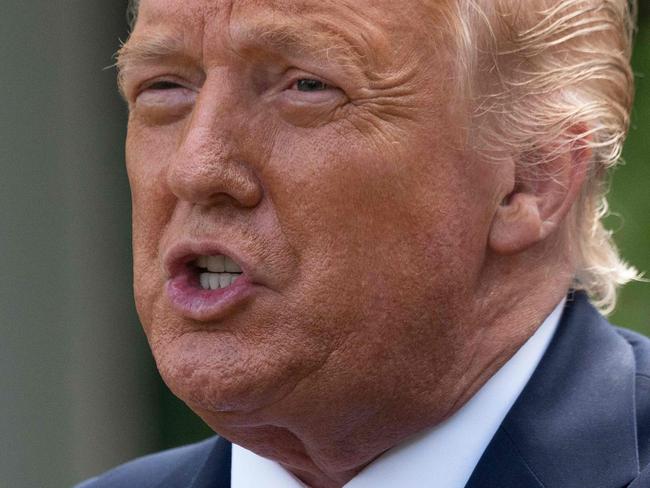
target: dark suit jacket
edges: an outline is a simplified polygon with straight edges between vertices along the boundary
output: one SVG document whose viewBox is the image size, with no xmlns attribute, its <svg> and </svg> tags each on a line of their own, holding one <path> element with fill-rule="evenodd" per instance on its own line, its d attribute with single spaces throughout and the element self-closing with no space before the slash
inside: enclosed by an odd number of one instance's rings
<svg viewBox="0 0 650 488">
<path fill-rule="evenodd" d="M 556 334 L 535 373 L 498 430 L 479 462 L 465 488 L 650 488 L 650 340 L 633 332 L 613 327 L 591 306 L 583 293 L 577 293 L 569 299 Z M 192 488 L 230 488 L 231 445 L 224 439 L 216 437 L 198 444 L 152 455 L 126 464 L 83 484 L 77 488 L 111 488 L 126 487 L 149 488 L 175 487 Z M 435 487 L 435 472 L 430 486 Z"/>
</svg>

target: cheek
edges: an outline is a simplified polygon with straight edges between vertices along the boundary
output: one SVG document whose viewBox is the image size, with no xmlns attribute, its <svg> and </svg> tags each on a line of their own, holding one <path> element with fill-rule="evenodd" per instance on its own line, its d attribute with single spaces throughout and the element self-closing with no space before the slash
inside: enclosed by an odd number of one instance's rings
<svg viewBox="0 0 650 488">
<path fill-rule="evenodd" d="M 151 314 L 151 305 L 162 288 L 162 276 L 158 258 L 158 253 L 161 237 L 173 211 L 175 203 L 173 196 L 166 190 L 165 179 L 166 158 L 171 154 L 173 140 L 168 134 L 154 135 L 132 123 L 130 123 L 126 147 L 126 162 L 132 198 L 133 257 L 134 263 L 134 288 L 137 307 L 145 327 Z"/>
<path fill-rule="evenodd" d="M 290 392 L 304 379 L 323 367 L 341 335 L 340 324 L 332 320 L 332 310 L 323 310 L 322 304 L 312 304 L 311 309 L 305 309 L 296 297 L 269 293 L 260 295 L 252 306 L 231 317 L 220 326 L 201 330 L 190 328 L 159 305 L 154 312 L 156 327 L 148 334 L 151 347 L 162 375 L 169 387 L 194 408 L 221 411 L 257 409 L 280 399 Z"/>
<path fill-rule="evenodd" d="M 395 320 L 394 310 L 420 309 L 427 311 L 435 306 L 433 298 L 443 290 L 461 290 L 470 286 L 472 266 L 466 267 L 465 253 L 467 246 L 478 246 L 476 239 L 466 232 L 471 227 L 466 200 L 472 200 L 464 187 L 461 163 L 457 154 L 404 143 L 399 152 L 389 145 L 384 147 L 331 133 L 331 137 L 317 140 L 298 138 L 281 143 L 284 153 L 275 152 L 274 160 L 283 162 L 270 179 L 269 187 L 275 190 L 273 198 L 283 230 L 301 258 L 301 280 L 288 292 L 294 301 L 303 304 L 305 314 L 322 313 L 323 321 L 343 335 L 354 330 L 357 324 Z"/>
<path fill-rule="evenodd" d="M 162 230 L 168 221 L 175 204 L 175 198 L 166 186 L 166 171 L 169 156 L 175 153 L 178 130 L 174 127 L 152 130 L 140 128 L 136 122 L 130 122 L 126 148 L 127 169 L 132 195 L 134 242 L 138 247 L 157 244 Z"/>
<path fill-rule="evenodd" d="M 466 237 L 466 229 L 471 228 L 468 221 L 475 212 L 468 207 L 481 199 L 472 195 L 466 182 L 462 161 L 458 154 L 415 144 L 419 135 L 414 136 L 414 144 L 402 143 L 397 150 L 391 143 L 384 146 L 332 133 L 330 137 L 317 140 L 298 138 L 281 143 L 283 153 L 276 152 L 273 159 L 282 162 L 270 178 L 269 187 L 274 190 L 273 198 L 283 230 L 310 265 L 326 271 L 335 268 L 348 269 L 353 273 L 357 263 L 376 261 L 376 266 L 369 266 L 372 271 L 390 270 L 399 274 L 400 269 L 411 256 L 419 260 L 425 259 L 427 250 L 433 248 L 450 252 Z"/>
</svg>

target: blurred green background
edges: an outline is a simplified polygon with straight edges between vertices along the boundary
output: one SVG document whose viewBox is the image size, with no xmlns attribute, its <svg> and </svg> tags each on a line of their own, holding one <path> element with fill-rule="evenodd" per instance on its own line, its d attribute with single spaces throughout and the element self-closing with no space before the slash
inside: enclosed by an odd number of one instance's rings
<svg viewBox="0 0 650 488">
<path fill-rule="evenodd" d="M 158 377 L 135 312 L 132 296 L 129 189 L 123 162 L 126 110 L 115 89 L 115 72 L 107 68 L 120 41 L 127 36 L 125 17 L 126 0 L 3 0 L 0 18 L 2 108 L 0 112 L 0 253 L 0 372 L 0 485 L 21 488 L 65 487 L 136 456 L 204 438 L 213 434 L 178 400 L 171 395 Z M 610 199 L 613 215 L 607 220 L 625 257 L 640 270 L 650 271 L 650 163 L 650 6 L 643 1 L 639 34 L 634 59 L 638 88 L 632 128 L 625 153 L 626 164 L 615 171 Z M 634 283 L 625 288 L 612 321 L 650 335 L 650 284 Z"/>
<path fill-rule="evenodd" d="M 650 181 L 650 3 L 642 0 L 640 7 L 640 16 L 639 29 L 633 63 L 636 75 L 637 91 L 632 119 L 632 127 L 627 142 L 624 154 L 625 163 L 614 172 L 609 200 L 612 213 L 607 222 L 609 228 L 616 231 L 615 237 L 623 256 L 640 270 L 646 272 L 646 277 L 650 279 L 650 191 L 645 187 Z M 650 336 L 650 283 L 631 283 L 622 290 L 616 311 L 611 317 L 613 322 L 642 332 Z"/>
</svg>

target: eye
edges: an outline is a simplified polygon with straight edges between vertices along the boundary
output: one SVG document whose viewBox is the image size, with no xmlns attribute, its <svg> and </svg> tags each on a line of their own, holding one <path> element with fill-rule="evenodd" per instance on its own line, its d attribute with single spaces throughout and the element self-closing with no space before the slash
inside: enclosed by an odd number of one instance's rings
<svg viewBox="0 0 650 488">
<path fill-rule="evenodd" d="M 178 83 L 168 80 L 157 80 L 143 86 L 141 92 L 152 91 L 168 91 L 178 89 L 183 89 L 184 87 Z"/>
<path fill-rule="evenodd" d="M 164 80 L 162 81 L 157 81 L 151 84 L 144 89 L 155 90 L 161 90 L 161 91 L 174 89 L 179 88 L 180 88 L 180 85 L 176 83 L 169 81 Z"/>
<path fill-rule="evenodd" d="M 197 91 L 184 82 L 171 79 L 158 78 L 145 83 L 140 86 L 135 93 L 131 107 L 137 113 L 147 119 L 149 123 L 156 124 L 166 123 L 180 118 L 188 114 L 194 105 L 196 99 Z"/>
<path fill-rule="evenodd" d="M 292 85 L 291 89 L 303 92 L 313 92 L 324 91 L 331 88 L 329 85 L 322 81 L 315 79 L 300 79 Z"/>
<path fill-rule="evenodd" d="M 136 100 L 144 99 L 158 103 L 167 102 L 176 102 L 189 96 L 194 91 L 183 83 L 170 79 L 158 79 L 142 84 L 136 93 Z"/>
</svg>

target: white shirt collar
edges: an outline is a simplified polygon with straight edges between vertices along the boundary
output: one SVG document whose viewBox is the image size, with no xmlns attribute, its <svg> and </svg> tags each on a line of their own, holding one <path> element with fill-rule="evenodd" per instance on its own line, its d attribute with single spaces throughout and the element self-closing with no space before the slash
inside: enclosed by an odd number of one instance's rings
<svg viewBox="0 0 650 488">
<path fill-rule="evenodd" d="M 434 476 L 437 486 L 448 488 L 464 488 L 480 458 L 508 412 L 532 376 L 547 348 L 557 328 L 566 300 L 563 300 L 546 319 L 536 332 L 500 370 L 454 415 L 440 424 L 415 436 L 404 443 L 386 452 L 346 484 L 344 488 L 376 488 L 402 486 L 412 488 L 429 488 Z M 305 488 L 303 484 L 276 462 L 261 457 L 237 445 L 233 445 L 231 488 Z"/>
</svg>

